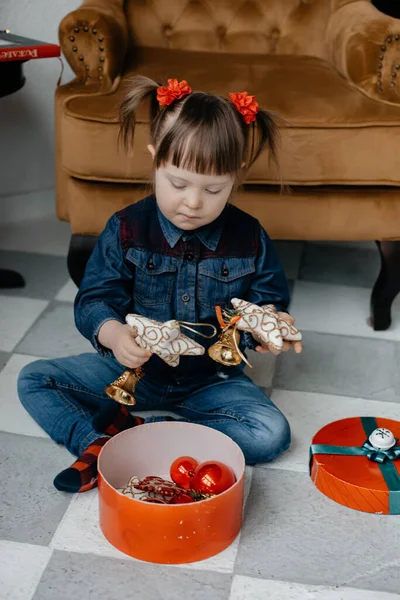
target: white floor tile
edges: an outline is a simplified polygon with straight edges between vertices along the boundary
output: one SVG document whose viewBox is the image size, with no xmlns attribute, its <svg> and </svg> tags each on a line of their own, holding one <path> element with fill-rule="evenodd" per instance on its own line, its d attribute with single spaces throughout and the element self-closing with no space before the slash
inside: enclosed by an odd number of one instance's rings
<svg viewBox="0 0 400 600">
<path fill-rule="evenodd" d="M 15 349 L 15 352 L 22 354 L 37 355 L 44 356 L 53 359 L 66 357 L 76 355 L 87 352 L 94 352 L 93 347 L 87 339 L 83 337 L 76 327 L 74 321 L 73 305 L 70 303 L 56 301 L 51 303 L 49 307 L 34 324 L 29 331 Z"/>
<path fill-rule="evenodd" d="M 0 207 L 0 221 L 2 225 L 6 224 L 13 227 L 21 221 L 21 216 L 23 216 L 24 220 L 33 219 L 54 218 L 55 208 L 55 189 L 41 189 L 28 192 L 2 196 Z"/>
<path fill-rule="evenodd" d="M 295 391 L 275 390 L 272 394 L 272 399 L 288 419 L 292 430 L 292 443 L 290 449 L 271 463 L 263 465 L 269 468 L 293 470 L 303 472 L 308 472 L 309 449 L 313 436 L 325 425 L 336 420 L 357 416 L 368 416 L 383 417 L 400 421 L 400 404 L 388 402 L 345 397 L 306 392 Z"/>
<path fill-rule="evenodd" d="M 280 581 L 256 579 L 242 576 L 235 576 L 233 581 L 230 598 L 229 600 L 398 600 L 400 596 L 396 594 L 343 587 L 337 588 L 330 588 L 323 586 L 306 585 Z"/>
<path fill-rule="evenodd" d="M 59 301 L 70 302 L 74 302 L 78 289 L 74 282 L 70 279 L 59 291 L 55 297 L 55 299 Z"/>
<path fill-rule="evenodd" d="M 95 489 L 81 494 L 77 494 L 72 500 L 68 509 L 54 535 L 50 547 L 55 549 L 85 553 L 89 553 L 98 554 L 114 558 L 127 558 L 125 554 L 121 553 L 110 544 L 103 535 L 100 529 L 99 524 L 98 490 Z"/>
<path fill-rule="evenodd" d="M 31 600 L 38 583 L 51 555 L 51 551 L 48 547 L 19 543 L 10 541 L 0 540 L 0 596 L 2 600 Z"/>
<path fill-rule="evenodd" d="M 43 300 L 19 297 L 5 296 L 0 296 L 0 350 L 7 351 L 12 351 L 16 345 L 22 338 L 38 317 L 48 305 L 48 301 Z"/>
<path fill-rule="evenodd" d="M 17 381 L 18 375 L 22 368 L 31 362 L 38 359 L 38 357 L 14 354 L 10 359 L 0 374 L 0 429 L 7 432 L 38 437 L 48 437 L 46 433 L 39 427 L 20 403 L 17 392 Z"/>
<path fill-rule="evenodd" d="M 50 546 L 54 549 L 84 553 L 90 553 L 113 558 L 130 559 L 126 555 L 115 548 L 107 541 L 100 529 L 99 522 L 98 491 L 92 490 L 83 494 L 77 494 L 71 503 L 52 540 Z M 176 567 L 223 572 L 232 572 L 238 550 L 240 535 L 226 550 L 219 554 L 203 561 L 182 565 L 170 565 Z M 250 490 L 253 468 L 246 468 L 245 491 L 245 499 L 247 499 Z"/>
<path fill-rule="evenodd" d="M 367 325 L 367 320 L 369 316 L 370 290 L 362 288 L 329 285 L 300 281 L 296 281 L 294 287 L 290 312 L 296 319 L 296 326 L 301 330 L 325 333 L 356 336 L 400 341 L 400 295 L 393 304 L 392 313 L 393 323 L 388 331 L 375 331 Z"/>
<path fill-rule="evenodd" d="M 58 221 L 56 216 L 33 219 L 22 220 L 17 223 L 9 224 L 0 226 L 0 248 L 4 250 L 12 250 L 23 251 L 63 256 L 67 256 L 71 232 L 70 225 L 64 222 Z"/>
</svg>

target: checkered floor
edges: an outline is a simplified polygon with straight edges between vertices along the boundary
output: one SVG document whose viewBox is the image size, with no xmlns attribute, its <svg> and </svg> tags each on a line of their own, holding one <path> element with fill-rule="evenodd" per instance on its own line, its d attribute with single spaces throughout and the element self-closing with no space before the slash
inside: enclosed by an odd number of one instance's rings
<svg viewBox="0 0 400 600">
<path fill-rule="evenodd" d="M 0 502 L 0 598 L 16 600 L 69 600 L 73 598 L 167 600 L 377 600 L 400 598 L 400 516 L 386 517 L 360 513 L 335 504 L 314 488 L 307 474 L 308 448 L 313 434 L 326 423 L 337 419 L 361 414 L 400 419 L 400 301 L 396 301 L 392 329 L 375 334 L 366 324 L 371 287 L 379 269 L 378 257 L 373 244 L 323 244 L 281 243 L 276 244 L 293 290 L 291 310 L 304 334 L 304 352 L 299 357 L 289 353 L 276 359 L 251 353 L 254 381 L 272 391 L 272 398 L 289 418 L 294 436 L 291 450 L 274 463 L 247 470 L 249 491 L 241 537 L 224 552 L 207 561 L 178 568 L 140 563 L 120 553 L 105 540 L 98 526 L 97 491 L 71 497 L 52 488 L 52 477 L 71 462 L 71 455 L 51 442 L 20 406 L 16 391 L 16 377 L 23 366 L 38 357 L 57 357 L 89 350 L 91 346 L 73 328 L 72 304 L 76 289 L 67 274 L 65 257 L 69 236 L 68 226 L 52 220 L 30 221 L 0 231 L 0 266 L 18 269 L 28 280 L 24 290 L 0 291 L 0 468 L 2 487 Z"/>
</svg>

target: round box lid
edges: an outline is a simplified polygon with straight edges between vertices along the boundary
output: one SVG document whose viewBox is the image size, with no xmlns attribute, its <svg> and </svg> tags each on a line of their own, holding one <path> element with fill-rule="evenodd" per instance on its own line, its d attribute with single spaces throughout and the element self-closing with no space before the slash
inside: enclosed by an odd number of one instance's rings
<svg viewBox="0 0 400 600">
<path fill-rule="evenodd" d="M 357 510 L 381 514 L 400 514 L 400 446 L 398 441 L 400 437 L 400 422 L 383 418 L 367 417 L 353 417 L 330 423 L 317 432 L 312 441 L 310 456 L 310 474 L 313 482 L 322 493 L 339 503 Z"/>
</svg>

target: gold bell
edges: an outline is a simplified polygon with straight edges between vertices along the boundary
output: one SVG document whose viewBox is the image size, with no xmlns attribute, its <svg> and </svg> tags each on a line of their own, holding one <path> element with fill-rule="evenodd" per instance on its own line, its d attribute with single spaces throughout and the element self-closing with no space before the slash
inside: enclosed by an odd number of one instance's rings
<svg viewBox="0 0 400 600">
<path fill-rule="evenodd" d="M 122 404 L 132 406 L 136 404 L 136 401 L 134 395 L 135 389 L 138 382 L 144 375 L 143 371 L 140 367 L 135 369 L 127 369 L 113 382 L 105 388 L 106 394 L 114 400 Z"/>
<path fill-rule="evenodd" d="M 226 366 L 234 366 L 240 364 L 243 359 L 238 351 L 238 344 L 240 340 L 240 335 L 237 329 L 232 327 L 229 327 L 223 330 L 219 336 L 218 341 L 208 348 L 208 355 L 214 360 Z"/>
</svg>

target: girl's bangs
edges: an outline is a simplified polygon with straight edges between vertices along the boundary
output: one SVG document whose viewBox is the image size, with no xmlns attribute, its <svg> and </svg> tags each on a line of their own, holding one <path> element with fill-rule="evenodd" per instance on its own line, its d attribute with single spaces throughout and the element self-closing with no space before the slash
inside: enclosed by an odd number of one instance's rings
<svg viewBox="0 0 400 600">
<path fill-rule="evenodd" d="M 206 111 L 203 103 L 195 112 L 188 99 L 180 114 L 172 126 L 163 136 L 157 152 L 155 163 L 157 167 L 170 162 L 176 167 L 206 175 L 235 175 L 241 168 L 244 151 L 244 144 L 243 133 L 240 128 L 231 117 L 230 110 L 221 110 L 221 106 L 208 106 Z"/>
<path fill-rule="evenodd" d="M 219 176 L 227 174 L 233 175 L 237 173 L 241 165 L 241 155 L 239 144 L 234 140 L 223 139 L 223 136 L 211 135 L 200 129 L 185 140 L 177 138 L 171 145 L 169 156 L 172 164 L 177 167 L 201 174 L 208 175 L 215 175 Z"/>
</svg>

